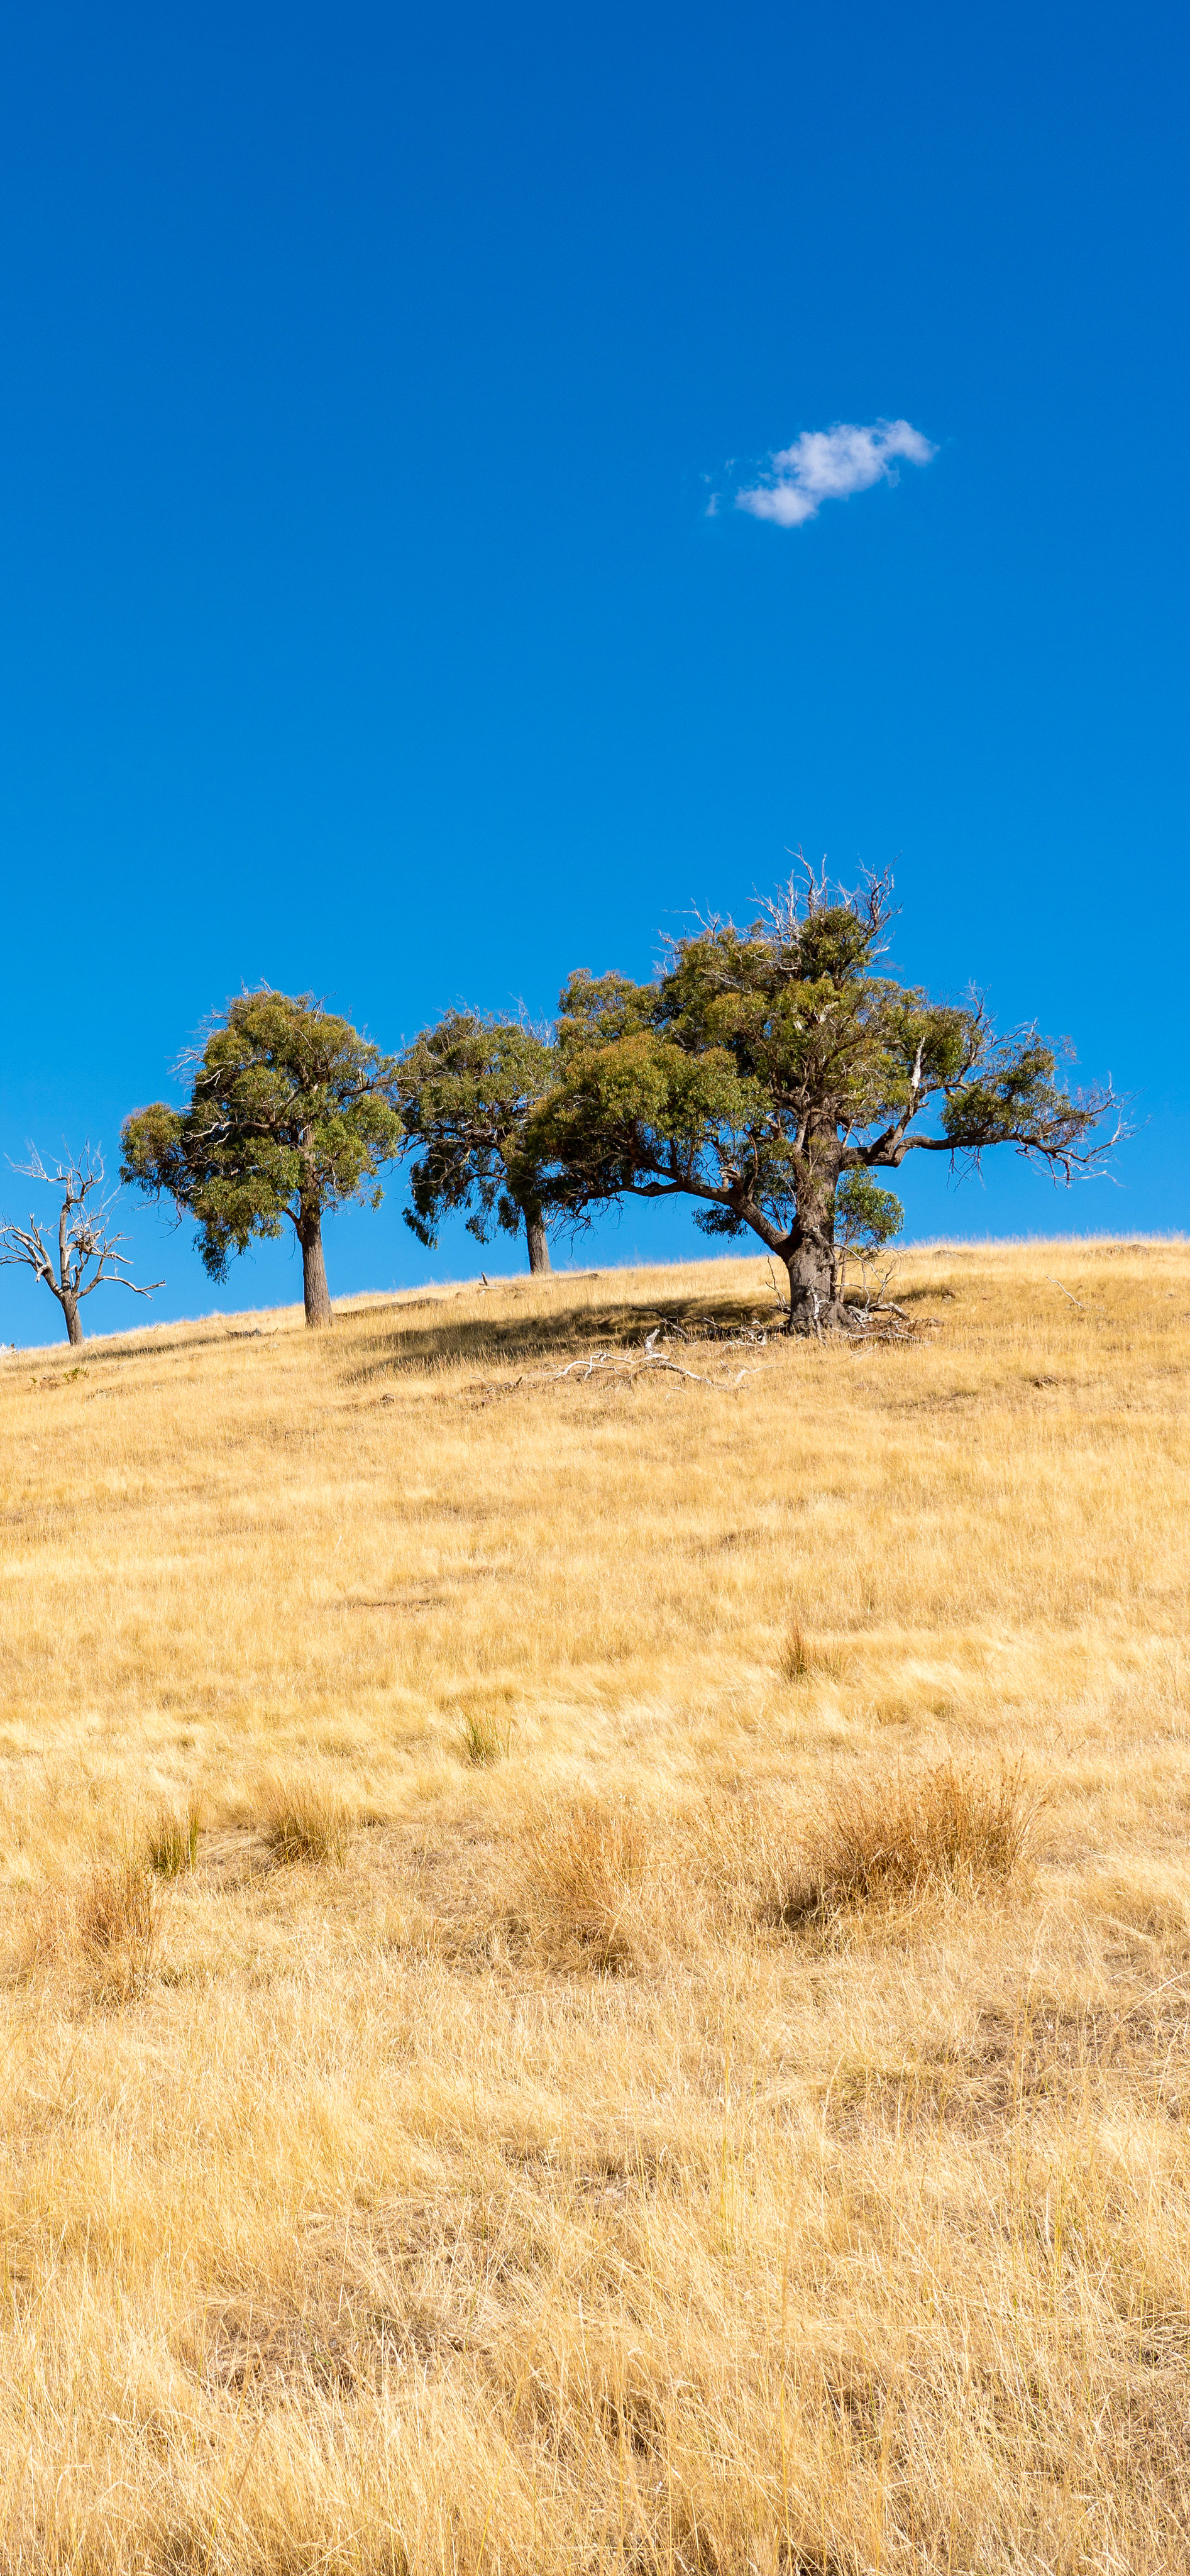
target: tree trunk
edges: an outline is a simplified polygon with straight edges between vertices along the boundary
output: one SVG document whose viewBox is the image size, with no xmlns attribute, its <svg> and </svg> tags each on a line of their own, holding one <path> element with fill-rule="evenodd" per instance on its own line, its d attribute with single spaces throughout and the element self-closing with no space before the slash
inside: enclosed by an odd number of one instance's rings
<svg viewBox="0 0 1190 2576">
<path fill-rule="evenodd" d="M 552 1267 L 543 1215 L 539 1204 L 522 1204 L 528 1250 L 530 1274 L 550 1274 Z"/>
<path fill-rule="evenodd" d="M 783 1250 L 790 1286 L 790 1311 L 787 1329 L 792 1335 L 813 1336 L 849 1328 L 848 1312 L 842 1299 L 834 1237 L 836 1178 L 800 1192 L 796 1221 Z"/>
<path fill-rule="evenodd" d="M 81 1347 L 84 1341 L 84 1334 L 78 1311 L 77 1299 L 66 1293 L 60 1300 L 65 1318 L 69 1341 L 72 1347 Z"/>
<path fill-rule="evenodd" d="M 333 1312 L 328 1289 L 321 1232 L 321 1213 L 318 1205 L 303 1209 L 298 1230 L 302 1246 L 305 1319 L 308 1328 L 318 1328 L 330 1325 L 333 1320 Z"/>
</svg>

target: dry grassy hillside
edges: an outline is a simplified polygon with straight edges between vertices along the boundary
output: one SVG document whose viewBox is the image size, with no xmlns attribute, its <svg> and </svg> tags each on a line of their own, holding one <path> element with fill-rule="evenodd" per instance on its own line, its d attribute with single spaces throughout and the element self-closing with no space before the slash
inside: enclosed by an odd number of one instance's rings
<svg viewBox="0 0 1190 2576">
<path fill-rule="evenodd" d="M 18 1356 L 0 1365 L 4 1549 L 0 1740 L 0 2569 L 510 2576 L 859 2576 L 859 2571 L 1184 2570 L 1190 2560 L 1190 1656 L 1186 1645 L 1190 1249 L 1070 1244 L 906 1255 L 899 1294 L 915 1337 L 863 1350 L 708 1338 L 766 1308 L 764 1265 L 746 1260 L 359 1304 L 314 1338 L 292 1312 Z M 640 1348 L 661 1314 L 684 1324 L 628 1370 L 590 1357 Z"/>
</svg>

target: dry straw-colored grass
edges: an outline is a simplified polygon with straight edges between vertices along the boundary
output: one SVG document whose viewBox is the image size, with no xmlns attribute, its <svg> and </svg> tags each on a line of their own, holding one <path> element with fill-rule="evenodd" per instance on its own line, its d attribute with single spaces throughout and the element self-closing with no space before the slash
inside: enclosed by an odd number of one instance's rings
<svg viewBox="0 0 1190 2576">
<path fill-rule="evenodd" d="M 1190 2555 L 1190 1866 L 1188 1250 L 1088 1243 L 907 1254 L 896 1291 L 919 1337 L 883 1348 L 679 1346 L 692 1373 L 551 1374 L 585 1353 L 638 1346 L 663 1312 L 692 1328 L 759 1312 L 769 1283 L 750 1260 L 357 1303 L 316 1339 L 292 1312 L 154 1331 L 0 1362 L 3 1620 L 0 1624 L 0 2576 L 291 2576 L 679 2576 L 1184 2570 Z"/>
<path fill-rule="evenodd" d="M 812 1915 L 835 1917 L 871 1903 L 915 1903 L 940 1891 L 970 1896 L 1012 1883 L 1024 1855 L 1031 1819 L 1021 1784 L 1021 1763 L 993 1778 L 962 1771 L 950 1759 L 909 1780 L 879 1780 L 835 1794 L 817 1833 L 811 1837 L 796 1878 L 779 1909 L 779 1919 L 789 1926 Z"/>
<path fill-rule="evenodd" d="M 25 1912 L 20 1928 L 19 1961 L 26 1978 L 40 1969 L 61 1965 L 84 1969 L 90 1998 L 127 2000 L 144 1985 L 156 1948 L 159 1918 L 151 1872 L 139 1858 L 127 1855 L 98 1862 L 73 1877 L 48 1882 Z"/>
<path fill-rule="evenodd" d="M 345 1859 L 349 1828 L 349 1816 L 346 1804 L 325 1781 L 293 1773 L 285 1777 L 268 1777 L 262 1785 L 258 1799 L 262 1828 L 270 1848 L 279 1860 L 287 1862 L 330 1863 Z"/>
</svg>

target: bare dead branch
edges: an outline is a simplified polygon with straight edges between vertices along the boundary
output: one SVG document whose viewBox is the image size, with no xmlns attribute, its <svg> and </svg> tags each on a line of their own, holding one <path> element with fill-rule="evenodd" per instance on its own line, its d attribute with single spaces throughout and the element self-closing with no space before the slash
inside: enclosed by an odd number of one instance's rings
<svg viewBox="0 0 1190 2576">
<path fill-rule="evenodd" d="M 627 1382 L 659 1371 L 675 1375 L 718 1392 L 734 1392 L 748 1378 L 757 1373 L 755 1368 L 740 1368 L 731 1379 L 715 1379 L 687 1368 L 653 1347 L 657 1335 L 650 1334 L 640 1352 L 597 1351 L 566 1363 L 561 1368 L 531 1376 L 521 1375 L 509 1383 L 482 1381 L 484 1398 L 509 1396 L 523 1390 L 534 1391 L 572 1379 L 587 1384 L 594 1378 Z M 753 1344 L 759 1337 L 746 1335 L 743 1339 Z"/>
<path fill-rule="evenodd" d="M 1103 1320 L 1108 1320 L 1105 1309 L 1097 1306 L 1088 1308 L 1083 1301 L 1078 1299 L 1058 1280 L 1050 1274 L 1045 1274 L 1046 1282 L 1055 1286 L 1064 1297 L 1082 1313 L 1089 1312 Z"/>
<path fill-rule="evenodd" d="M 77 1306 L 99 1285 L 122 1285 L 136 1294 L 151 1296 L 164 1281 L 139 1286 L 127 1274 L 133 1257 L 120 1248 L 129 1238 L 114 1227 L 111 1213 L 120 1191 L 103 1191 L 105 1168 L 101 1149 L 92 1149 L 88 1140 L 79 1156 L 64 1156 L 48 1166 L 39 1151 L 30 1145 L 28 1162 L 11 1167 L 40 1186 L 59 1195 L 56 1254 L 50 1250 L 34 1211 L 27 1226 L 0 1221 L 0 1266 L 25 1266 L 49 1289 L 63 1311 L 72 1344 L 82 1340 Z"/>
</svg>

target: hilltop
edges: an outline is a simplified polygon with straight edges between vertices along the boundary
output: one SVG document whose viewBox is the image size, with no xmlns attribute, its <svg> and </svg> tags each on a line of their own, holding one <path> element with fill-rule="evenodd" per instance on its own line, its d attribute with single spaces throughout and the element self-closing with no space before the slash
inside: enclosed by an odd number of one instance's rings
<svg viewBox="0 0 1190 2576">
<path fill-rule="evenodd" d="M 818 1345 L 778 1337 L 766 1263 L 748 1258 L 348 1301 L 318 1336 L 290 1309 L 17 1354 L 0 1365 L 4 1604 L 0 1768 L 4 2219 L 0 2567 L 127 2570 L 684 2570 L 719 2576 L 1183 2564 L 1190 1986 L 1190 1670 L 1184 1642 L 1190 1551 L 1190 1246 L 1070 1242 L 917 1248 L 897 1265 L 895 1338 Z"/>
</svg>

